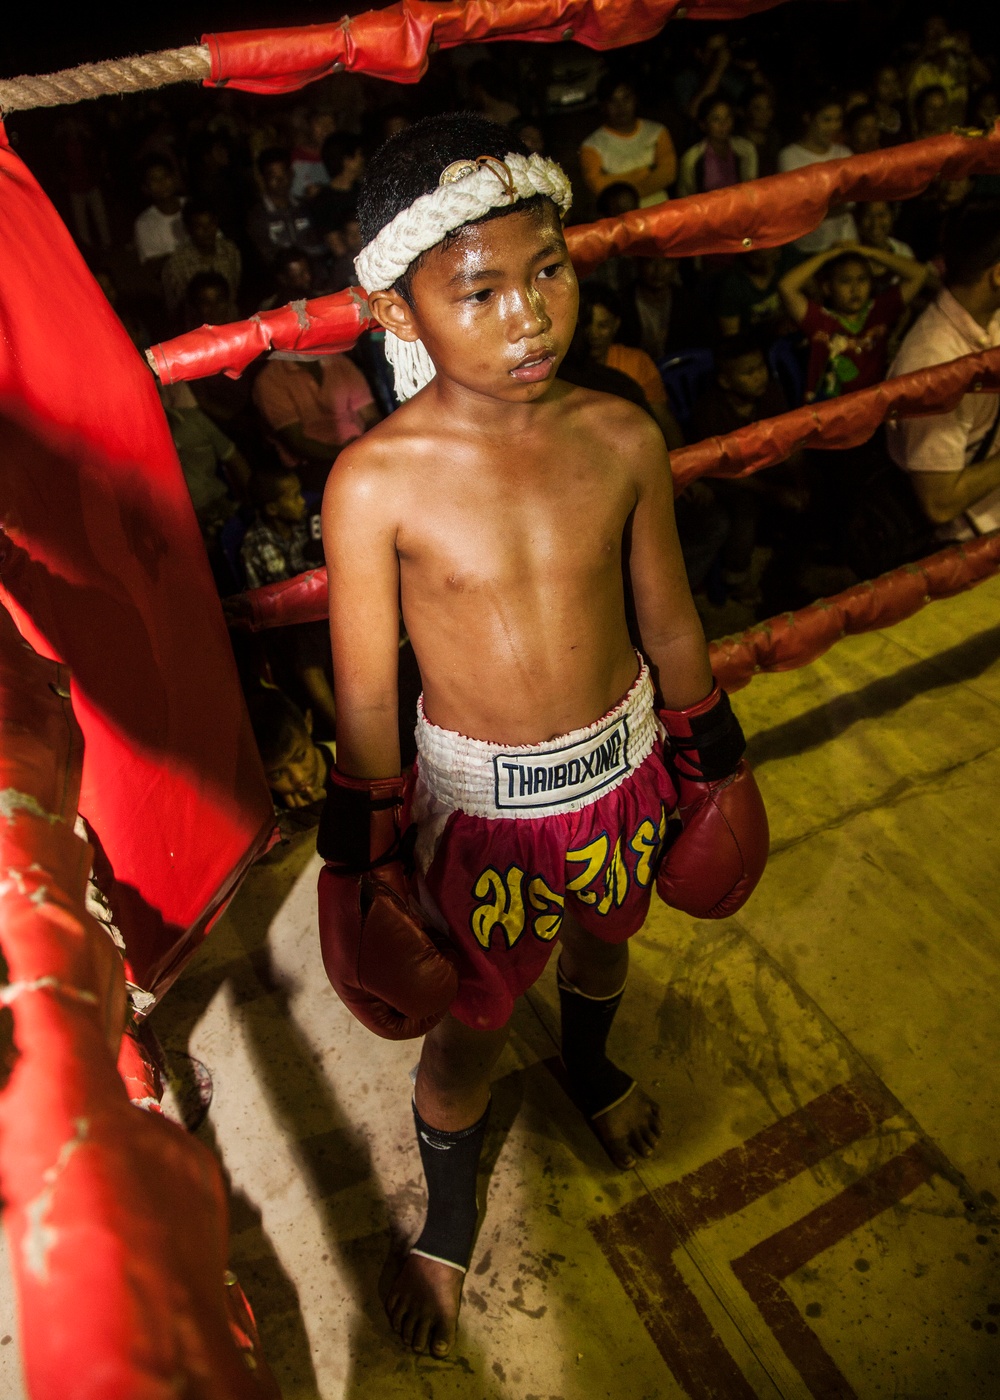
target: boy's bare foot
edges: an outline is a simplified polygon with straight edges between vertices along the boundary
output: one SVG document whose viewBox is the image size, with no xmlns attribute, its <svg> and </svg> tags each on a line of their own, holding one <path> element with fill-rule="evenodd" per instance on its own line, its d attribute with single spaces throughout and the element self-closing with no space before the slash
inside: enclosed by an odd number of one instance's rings
<svg viewBox="0 0 1000 1400">
<path fill-rule="evenodd" d="M 415 1254 L 409 1254 L 387 1291 L 383 1301 L 389 1321 L 404 1343 L 418 1353 L 428 1353 L 436 1357 L 447 1356 L 455 1342 L 464 1276 L 463 1272 L 446 1264 Z"/>
<path fill-rule="evenodd" d="M 624 1100 L 605 1112 L 591 1119 L 592 1128 L 614 1165 L 622 1169 L 634 1167 L 638 1158 L 647 1158 L 651 1156 L 662 1133 L 659 1104 L 649 1097 L 637 1084 Z"/>
</svg>

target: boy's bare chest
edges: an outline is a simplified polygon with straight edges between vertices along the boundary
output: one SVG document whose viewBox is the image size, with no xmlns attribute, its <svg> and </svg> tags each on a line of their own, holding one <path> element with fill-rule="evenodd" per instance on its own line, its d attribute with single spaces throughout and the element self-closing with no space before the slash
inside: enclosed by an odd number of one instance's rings
<svg viewBox="0 0 1000 1400">
<path fill-rule="evenodd" d="M 518 461 L 515 452 L 501 468 L 461 476 L 442 472 L 401 535 L 400 558 L 428 576 L 428 583 L 436 577 L 447 587 L 465 590 L 501 586 L 514 590 L 548 575 L 552 580 L 602 570 L 610 558 L 620 558 L 622 534 L 633 504 L 629 483 L 618 473 L 587 460 L 563 463 Z"/>
</svg>

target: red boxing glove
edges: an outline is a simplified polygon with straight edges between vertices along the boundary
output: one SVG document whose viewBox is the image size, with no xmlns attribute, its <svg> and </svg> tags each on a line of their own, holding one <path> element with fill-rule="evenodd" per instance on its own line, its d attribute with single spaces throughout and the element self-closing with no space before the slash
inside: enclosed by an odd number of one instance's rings
<svg viewBox="0 0 1000 1400">
<path fill-rule="evenodd" d="M 724 918 L 740 910 L 756 886 L 765 868 L 769 847 L 768 821 L 760 792 L 743 755 L 746 740 L 726 694 L 717 684 L 702 702 L 683 710 L 663 710 L 658 712 L 668 736 L 667 755 L 678 790 L 678 814 L 683 830 L 663 856 L 657 875 L 657 891 L 667 904 L 697 918 Z"/>
<path fill-rule="evenodd" d="M 407 1039 L 423 1035 L 441 1020 L 459 989 L 456 968 L 433 941 L 421 920 L 413 913 L 401 857 L 400 822 L 404 783 L 401 777 L 371 780 L 351 778 L 334 769 L 316 844 L 325 862 L 318 888 L 321 951 L 328 978 L 342 1001 L 365 1026 L 386 1039 Z"/>
</svg>

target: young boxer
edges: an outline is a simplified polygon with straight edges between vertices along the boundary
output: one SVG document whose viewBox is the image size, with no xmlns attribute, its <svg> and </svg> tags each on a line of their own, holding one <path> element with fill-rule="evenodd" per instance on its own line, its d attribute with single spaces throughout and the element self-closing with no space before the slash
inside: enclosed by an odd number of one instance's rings
<svg viewBox="0 0 1000 1400">
<path fill-rule="evenodd" d="M 418 123 L 388 141 L 371 162 L 358 201 L 364 247 L 354 266 L 385 336 L 403 407 L 337 457 L 322 504 L 338 722 L 338 761 L 319 834 L 321 943 L 328 975 L 343 1000 L 370 1029 L 389 1037 L 425 1035 L 412 1105 L 428 1192 L 427 1222 L 384 1300 L 391 1323 L 409 1346 L 442 1357 L 452 1346 L 477 1221 L 476 1174 L 488 1114 L 490 1074 L 502 1050 L 515 1000 L 535 982 L 558 942 L 563 1057 L 574 1096 L 614 1164 L 625 1169 L 652 1152 L 660 1134 L 659 1108 L 604 1051 L 626 979 L 629 939 L 646 919 L 653 880 L 667 901 L 702 918 L 739 908 L 762 872 L 767 850 L 767 822 L 727 697 L 714 686 L 674 527 L 670 471 L 662 435 L 648 415 L 627 401 L 561 383 L 556 374 L 574 333 L 579 292 L 561 229 L 570 189 L 561 168 L 513 143 L 509 132 L 475 116 L 443 116 Z M 415 779 L 401 778 L 396 724 L 397 636 L 400 604 L 423 678 Z M 637 623 L 637 652 L 626 621 L 629 594 Z M 680 834 L 668 844 L 668 819 L 676 812 Z"/>
</svg>

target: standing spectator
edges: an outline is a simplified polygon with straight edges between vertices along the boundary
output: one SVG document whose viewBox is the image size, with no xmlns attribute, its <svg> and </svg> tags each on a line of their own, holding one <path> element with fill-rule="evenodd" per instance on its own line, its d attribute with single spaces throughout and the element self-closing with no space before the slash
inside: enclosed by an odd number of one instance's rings
<svg viewBox="0 0 1000 1400">
<path fill-rule="evenodd" d="M 779 154 L 779 170 L 783 172 L 795 170 L 816 163 L 848 157 L 852 154 L 849 148 L 836 140 L 843 123 L 843 107 L 839 101 L 824 95 L 816 98 L 804 113 L 804 130 L 801 139 L 784 147 Z M 856 230 L 849 206 L 840 205 L 831 208 L 827 216 L 814 231 L 796 240 L 794 247 L 802 253 L 812 254 L 830 248 L 834 243 L 855 241 Z"/>
<path fill-rule="evenodd" d="M 322 155 L 324 141 L 335 132 L 336 122 L 333 113 L 324 109 L 311 109 L 306 118 L 307 135 L 303 145 L 293 148 L 291 155 L 292 185 L 291 192 L 293 198 L 300 201 L 310 200 L 329 179 Z"/>
<path fill-rule="evenodd" d="M 139 263 L 159 265 L 179 246 L 184 236 L 181 215 L 184 199 L 180 194 L 180 183 L 172 162 L 165 156 L 155 154 L 148 157 L 142 167 L 142 190 L 152 203 L 134 220 L 134 236 Z"/>
<path fill-rule="evenodd" d="M 677 196 L 684 196 L 708 191 L 755 179 L 758 172 L 757 147 L 747 138 L 733 135 L 735 116 L 731 105 L 726 99 L 712 95 L 703 100 L 698 113 L 699 125 L 704 134 L 703 139 L 687 150 L 681 158 L 677 183 Z"/>
<path fill-rule="evenodd" d="M 364 171 L 365 158 L 360 138 L 352 133 L 335 132 L 326 139 L 323 146 L 323 163 L 327 178 L 308 206 L 310 218 L 315 228 L 355 209 L 358 183 Z"/>
<path fill-rule="evenodd" d="M 257 167 L 263 193 L 261 201 L 251 210 L 248 221 L 248 232 L 262 259 L 268 266 L 272 263 L 279 249 L 297 246 L 311 251 L 319 245 L 308 214 L 291 194 L 292 177 L 290 157 L 287 151 L 279 147 L 268 147 L 257 157 Z"/>
<path fill-rule="evenodd" d="M 950 127 L 948 92 L 940 85 L 923 87 L 912 103 L 914 139 L 921 139 L 947 133 Z"/>
<path fill-rule="evenodd" d="M 757 153 L 759 176 L 767 176 L 777 172 L 780 142 L 775 125 L 775 107 L 774 98 L 769 88 L 754 88 L 746 99 L 743 113 L 742 136 L 753 144 Z"/>
<path fill-rule="evenodd" d="M 251 421 L 249 393 L 247 377 L 231 378 L 222 372 L 192 381 L 191 390 L 201 410 L 229 436 L 235 438 L 246 452 L 252 453 L 259 437 L 259 425 Z M 195 274 L 186 290 L 187 328 L 193 328 L 204 324 L 213 325 L 225 323 L 230 299 L 229 284 L 219 272 L 207 271 Z"/>
<path fill-rule="evenodd" d="M 855 206 L 854 214 L 860 240 L 865 246 L 879 251 L 890 252 L 898 256 L 912 259 L 914 254 L 910 245 L 892 235 L 896 214 L 896 207 L 885 201 L 872 201 Z"/>
<path fill-rule="evenodd" d="M 330 467 L 341 448 L 379 421 L 380 415 L 365 377 L 346 355 L 299 356 L 289 352 L 273 353 L 253 385 L 253 398 L 260 414 L 273 433 L 282 461 L 289 467 L 297 465 L 307 488 L 321 491 Z"/>
<path fill-rule="evenodd" d="M 845 131 L 848 147 L 853 154 L 869 153 L 879 149 L 881 145 L 881 130 L 877 114 L 873 106 L 865 104 L 859 104 L 850 109 L 845 120 Z"/>
<path fill-rule="evenodd" d="M 318 262 L 315 281 L 324 293 L 338 291 L 355 284 L 354 261 L 362 246 L 356 209 L 346 208 L 341 210 L 315 214 L 315 227 L 324 245 L 324 255 Z"/>
<path fill-rule="evenodd" d="M 580 326 L 592 359 L 597 363 L 624 373 L 639 385 L 670 449 L 683 445 L 683 438 L 676 420 L 669 407 L 666 392 L 655 364 L 646 351 L 618 343 L 616 338 L 622 323 L 621 306 L 613 291 L 593 282 L 581 288 Z"/>
<path fill-rule="evenodd" d="M 778 287 L 781 248 L 756 248 L 737 257 L 732 266 L 723 277 L 719 286 L 716 306 L 721 335 L 728 336 L 751 332 L 763 337 L 772 337 L 779 334 L 786 316 Z"/>
<path fill-rule="evenodd" d="M 669 339 L 675 291 L 679 285 L 679 273 L 676 261 L 662 256 L 635 257 L 635 278 L 629 301 L 636 342 L 655 364 L 665 356 Z"/>
<path fill-rule="evenodd" d="M 163 288 L 168 311 L 174 316 L 181 307 L 191 280 L 198 272 L 216 272 L 225 279 L 229 289 L 229 304 L 225 320 L 236 319 L 236 302 L 241 276 L 241 257 L 236 245 L 222 234 L 216 214 L 208 206 L 190 199 L 182 209 L 182 220 L 188 238 L 167 258 L 162 271 Z"/>
<path fill-rule="evenodd" d="M 519 117 L 520 111 L 505 91 L 502 76 L 491 58 L 484 57 L 477 60 L 469 67 L 466 78 L 471 107 L 488 119 L 502 125 L 510 125 Z"/>
<path fill-rule="evenodd" d="M 875 384 L 885 377 L 889 338 L 904 312 L 924 283 L 927 268 L 914 260 L 872 248 L 857 246 L 846 250 L 838 248 L 819 253 L 785 273 L 778 286 L 789 314 L 810 341 L 805 400 L 827 399 Z M 873 278 L 869 260 L 900 274 L 901 283 L 873 297 Z M 818 273 L 823 295 L 822 303 L 810 299 L 802 288 Z"/>
<path fill-rule="evenodd" d="M 598 97 L 602 104 L 603 124 L 586 138 L 580 149 L 581 171 L 588 188 L 596 198 L 607 186 L 624 181 L 636 189 L 641 207 L 653 206 L 667 199 L 667 187 L 676 177 L 676 155 L 668 130 L 659 123 L 637 117 L 637 101 L 635 89 L 630 82 L 614 74 L 607 74 L 598 86 Z"/>
<path fill-rule="evenodd" d="M 683 68 L 673 78 L 673 93 L 678 106 L 688 118 L 695 119 L 701 104 L 708 97 L 717 95 L 725 98 L 735 105 L 739 103 L 745 93 L 746 81 L 735 63 L 726 30 L 718 30 L 708 34 L 703 43 L 694 50 L 696 65 Z"/>
<path fill-rule="evenodd" d="M 886 423 L 886 439 L 891 457 L 909 475 L 919 504 L 942 540 L 967 539 L 1000 526 L 1000 397 L 994 393 L 967 393 L 950 412 Z M 893 377 L 979 351 L 1000 347 L 1000 209 L 994 204 L 968 207 L 949 233 L 944 249 L 945 285 L 905 337 L 890 371 Z"/>
<path fill-rule="evenodd" d="M 891 64 L 884 64 L 876 71 L 872 85 L 872 103 L 878 121 L 882 144 L 892 144 L 901 140 L 904 134 L 904 123 L 902 113 L 903 89 L 898 70 Z"/>
<path fill-rule="evenodd" d="M 937 14 L 928 17 L 925 26 L 923 47 L 917 63 L 911 73 L 906 87 L 915 131 L 919 124 L 919 104 L 924 93 L 933 87 L 941 90 L 944 102 L 944 126 L 963 123 L 968 101 L 971 53 L 967 34 L 952 33 L 944 16 Z"/>
</svg>

